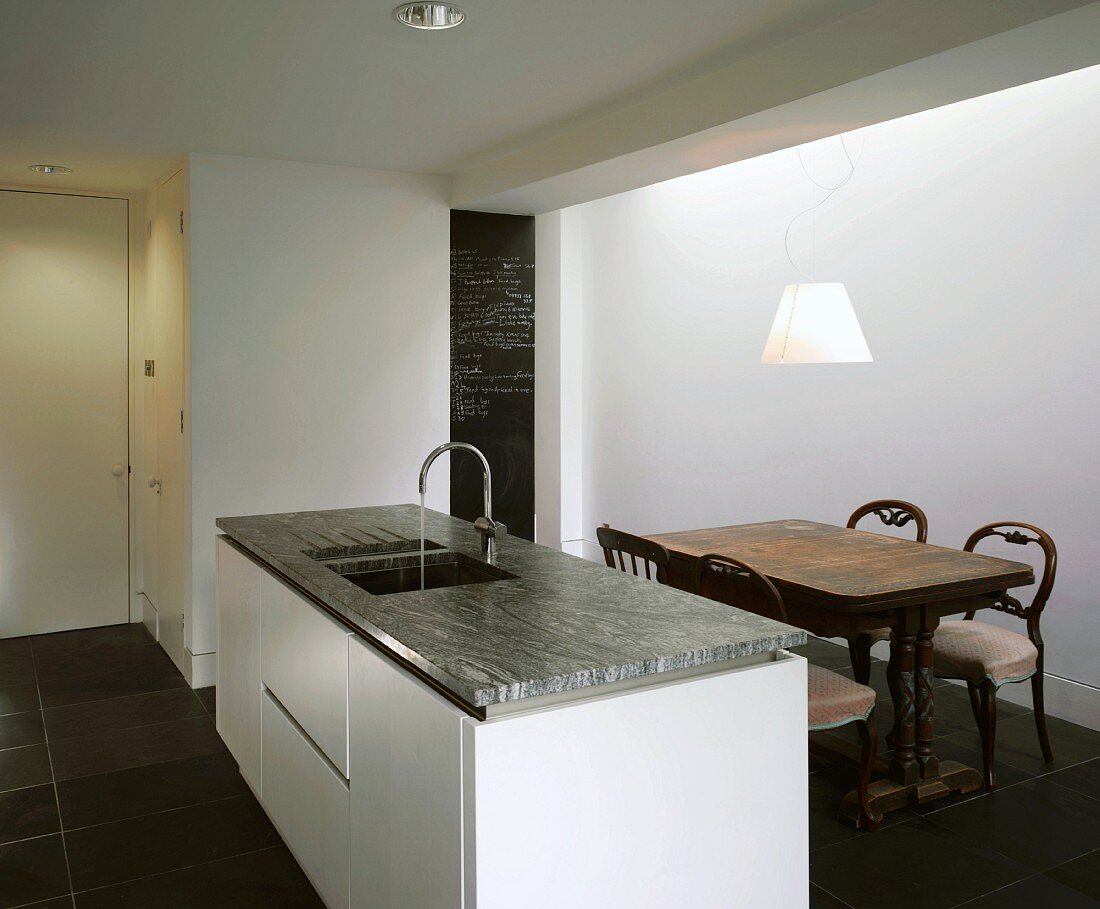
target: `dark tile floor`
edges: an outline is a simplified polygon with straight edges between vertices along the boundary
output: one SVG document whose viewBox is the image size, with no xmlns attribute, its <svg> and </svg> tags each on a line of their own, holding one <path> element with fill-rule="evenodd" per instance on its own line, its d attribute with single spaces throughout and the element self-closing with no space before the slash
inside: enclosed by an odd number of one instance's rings
<svg viewBox="0 0 1100 909">
<path fill-rule="evenodd" d="M 142 627 L 133 625 L 0 641 L 0 907 L 224 907 L 319 907 L 319 899 L 238 774 L 213 725 L 214 689 L 193 692 Z M 815 909 L 920 909 L 1100 906 L 1100 734 L 1053 718 L 1050 728 L 1057 761 L 1047 766 L 1040 758 L 1030 711 L 1002 702 L 998 730 L 999 789 L 892 813 L 876 834 L 860 833 L 835 819 L 836 805 L 852 784 L 850 771 L 811 763 L 810 788 L 811 906 Z M 947 683 L 937 688 L 938 753 L 976 766 L 981 760 L 965 691 Z M 815 663 L 850 674 L 846 649 L 816 639 L 799 650 Z M 872 682 L 885 702 L 884 664 L 876 663 Z M 883 702 L 879 722 L 884 734 L 891 708 Z"/>
<path fill-rule="evenodd" d="M 243 781 L 214 728 L 214 688 L 193 692 L 168 658 L 141 625 L 127 625 L 0 641 L 0 907 L 144 907 L 194 909 L 201 907 L 319 907 L 323 905 Z"/>
<path fill-rule="evenodd" d="M 1048 718 L 1055 760 L 1050 766 L 1042 761 L 1031 711 L 1001 700 L 996 745 L 998 789 L 943 800 L 889 814 L 877 833 L 858 832 L 835 819 L 838 799 L 854 785 L 852 772 L 811 761 L 810 790 L 810 859 L 812 909 L 951 909 L 964 906 L 968 909 L 1071 909 L 1100 906 L 1100 733 L 1054 718 Z M 937 754 L 980 767 L 980 746 L 965 688 L 942 682 L 936 689 Z M 846 648 L 814 639 L 798 651 L 817 664 L 851 676 Z M 872 671 L 872 683 L 879 695 L 880 743 L 892 719 L 882 661 Z"/>
</svg>

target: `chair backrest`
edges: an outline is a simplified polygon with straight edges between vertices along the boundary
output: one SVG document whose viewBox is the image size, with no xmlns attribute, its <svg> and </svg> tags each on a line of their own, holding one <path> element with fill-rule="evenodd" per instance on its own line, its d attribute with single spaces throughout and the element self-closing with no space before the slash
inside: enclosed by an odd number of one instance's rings
<svg viewBox="0 0 1100 909">
<path fill-rule="evenodd" d="M 973 552 L 978 543 L 990 537 L 999 537 L 1012 544 L 1022 545 L 1037 544 L 1044 554 L 1044 564 L 1032 602 L 1026 607 L 1015 597 L 1006 593 L 1001 595 L 992 606 L 996 610 L 1028 620 L 1030 631 L 1033 621 L 1037 621 L 1046 604 L 1054 584 L 1057 564 L 1057 551 L 1053 539 L 1045 531 L 1033 525 L 1020 522 L 995 522 L 981 526 L 971 534 L 964 545 L 963 550 Z M 973 611 L 966 615 L 972 619 Z"/>
<path fill-rule="evenodd" d="M 853 529 L 861 519 L 872 514 L 876 515 L 884 525 L 901 528 L 914 521 L 916 532 L 916 542 L 926 543 L 928 534 L 928 521 L 924 512 L 914 504 L 900 500 L 883 499 L 869 502 L 856 509 L 849 518 L 846 526 Z"/>
<path fill-rule="evenodd" d="M 639 572 L 639 559 L 641 562 L 645 578 L 664 584 L 668 583 L 668 568 L 670 557 L 667 549 L 656 542 L 611 528 L 607 523 L 597 527 L 597 538 L 604 554 L 606 566 L 616 568 L 624 572 L 632 571 L 635 576 L 641 576 Z M 624 556 L 629 556 L 630 569 L 628 569 Z"/>
<path fill-rule="evenodd" d="M 701 596 L 729 603 L 728 599 L 713 596 L 715 585 L 721 583 L 726 593 L 731 586 L 730 582 L 741 582 L 752 586 L 756 595 L 753 608 L 747 611 L 766 615 L 783 622 L 787 621 L 786 609 L 780 594 L 769 578 L 749 563 L 722 554 L 712 553 L 701 556 L 696 563 L 696 593 Z"/>
</svg>

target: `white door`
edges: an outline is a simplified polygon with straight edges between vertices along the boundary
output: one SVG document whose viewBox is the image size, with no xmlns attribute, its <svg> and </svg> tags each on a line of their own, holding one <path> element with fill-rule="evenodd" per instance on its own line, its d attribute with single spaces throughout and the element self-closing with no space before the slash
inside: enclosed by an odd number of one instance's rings
<svg viewBox="0 0 1100 909">
<path fill-rule="evenodd" d="M 151 228 L 149 258 L 151 273 L 150 326 L 152 343 L 145 356 L 154 360 L 154 378 L 145 380 L 147 393 L 152 390 L 151 406 L 147 410 L 146 433 L 154 435 L 146 449 L 148 476 L 142 490 L 146 497 L 146 573 L 145 594 L 157 611 L 159 641 L 178 666 L 184 670 L 184 576 L 185 534 L 184 441 L 182 417 L 183 337 L 183 241 L 180 218 L 183 209 L 184 177 L 181 171 L 156 188 L 151 201 Z"/>
<path fill-rule="evenodd" d="M 127 423 L 128 291 L 128 204 L 125 200 L 32 192 L 0 191 L 0 638 L 128 622 L 128 427 Z"/>
</svg>

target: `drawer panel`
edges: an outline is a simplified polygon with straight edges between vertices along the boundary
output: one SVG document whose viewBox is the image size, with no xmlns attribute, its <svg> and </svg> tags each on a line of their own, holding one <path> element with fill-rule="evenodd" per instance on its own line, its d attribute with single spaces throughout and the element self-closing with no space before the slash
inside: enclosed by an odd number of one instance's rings
<svg viewBox="0 0 1100 909">
<path fill-rule="evenodd" d="M 348 783 L 328 762 L 266 690 L 262 696 L 262 755 L 263 769 L 261 801 L 265 809 L 329 909 L 347 909 L 350 904 L 350 799 Z"/>
<path fill-rule="evenodd" d="M 264 684 L 344 776 L 348 777 L 348 630 L 286 584 L 267 572 L 263 572 L 261 583 L 261 640 L 260 649 L 261 677 Z"/>
</svg>

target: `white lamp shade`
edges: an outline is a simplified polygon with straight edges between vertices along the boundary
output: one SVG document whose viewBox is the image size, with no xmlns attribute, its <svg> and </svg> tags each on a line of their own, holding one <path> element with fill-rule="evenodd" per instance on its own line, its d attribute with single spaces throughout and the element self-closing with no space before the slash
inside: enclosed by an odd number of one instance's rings
<svg viewBox="0 0 1100 909">
<path fill-rule="evenodd" d="M 872 357 L 844 285 L 840 283 L 811 283 L 790 285 L 785 288 L 760 363 L 771 364 L 872 362 Z"/>
</svg>

